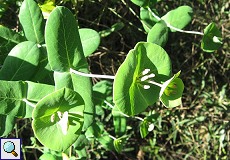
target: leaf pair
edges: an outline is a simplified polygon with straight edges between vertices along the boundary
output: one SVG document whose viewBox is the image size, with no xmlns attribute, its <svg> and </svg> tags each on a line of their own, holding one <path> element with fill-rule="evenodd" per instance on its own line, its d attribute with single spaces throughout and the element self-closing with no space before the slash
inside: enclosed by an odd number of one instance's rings
<svg viewBox="0 0 230 160">
<path fill-rule="evenodd" d="M 169 79 L 171 72 L 171 63 L 170 59 L 168 55 L 163 48 L 155 44 L 146 42 L 139 42 L 134 49 L 129 52 L 124 62 L 119 68 L 115 77 L 114 84 L 113 100 L 116 106 L 122 112 L 128 115 L 132 116 L 137 114 L 145 110 L 149 106 L 153 104 L 160 98 L 160 99 L 166 107 L 174 107 L 180 104 L 178 103 L 174 103 L 175 97 L 180 98 L 182 94 L 183 90 L 183 85 L 182 81 L 178 82 L 175 78 L 180 74 L 176 74 L 173 78 Z M 177 83 L 179 90 L 175 89 L 178 93 L 175 94 L 176 96 L 169 95 L 168 97 L 162 96 L 167 90 L 171 84 L 172 83 Z M 162 84 L 160 83 L 165 82 Z"/>
</svg>

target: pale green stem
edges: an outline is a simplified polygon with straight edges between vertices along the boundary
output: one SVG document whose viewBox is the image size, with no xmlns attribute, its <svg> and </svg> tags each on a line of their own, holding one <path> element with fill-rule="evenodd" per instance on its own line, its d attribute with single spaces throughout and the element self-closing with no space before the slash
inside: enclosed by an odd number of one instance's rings
<svg viewBox="0 0 230 160">
<path fill-rule="evenodd" d="M 150 81 L 152 80 L 148 81 L 148 83 L 161 87 L 163 86 L 163 85 L 154 81 Z"/>
<path fill-rule="evenodd" d="M 113 105 L 108 102 L 104 100 L 104 101 L 109 107 L 113 109 L 115 107 Z M 134 118 L 139 120 L 143 121 L 145 120 L 140 117 L 134 116 Z M 128 118 L 129 118 L 131 117 L 121 112 L 119 112 L 120 114 Z"/>
<path fill-rule="evenodd" d="M 106 75 L 92 74 L 85 73 L 77 71 L 71 68 L 70 69 L 70 73 L 73 73 L 81 76 L 95 78 L 111 79 L 115 79 L 115 76 Z"/>
<path fill-rule="evenodd" d="M 23 101 L 28 105 L 34 108 L 35 108 L 36 105 L 30 102 L 26 99 L 24 97 Z"/>
<path fill-rule="evenodd" d="M 167 27 L 168 27 L 179 32 L 185 33 L 192 34 L 204 35 L 204 33 L 196 31 L 190 31 L 182 30 L 170 25 L 170 24 L 165 21 L 164 22 L 166 23 Z M 148 6 L 148 10 L 152 15 L 154 17 L 159 21 L 162 20 L 161 18 L 157 16 L 153 11 L 152 13 L 152 11 Z"/>
<path fill-rule="evenodd" d="M 116 138 L 114 136 L 110 135 L 108 136 L 114 140 L 116 140 Z"/>
</svg>

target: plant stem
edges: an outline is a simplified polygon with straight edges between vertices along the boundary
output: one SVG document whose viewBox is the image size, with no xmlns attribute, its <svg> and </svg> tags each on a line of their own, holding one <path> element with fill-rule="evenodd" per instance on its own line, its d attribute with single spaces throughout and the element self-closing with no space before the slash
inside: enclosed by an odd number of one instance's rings
<svg viewBox="0 0 230 160">
<path fill-rule="evenodd" d="M 164 22 L 166 23 L 167 27 L 168 27 L 179 32 L 185 33 L 192 34 L 204 35 L 204 33 L 196 31 L 190 31 L 182 30 L 170 25 L 170 24 L 165 21 Z M 161 18 L 157 16 L 153 11 L 152 13 L 152 11 L 148 6 L 148 10 L 152 15 L 154 17 L 158 20 L 161 21 L 159 20 L 163 20 Z"/>
<path fill-rule="evenodd" d="M 34 108 L 35 108 L 35 105 L 27 100 L 27 99 L 24 98 L 23 101 L 28 105 Z"/>
<path fill-rule="evenodd" d="M 113 105 L 108 102 L 104 100 L 104 101 L 109 107 L 113 109 L 115 107 Z M 125 117 L 129 118 L 131 117 L 127 115 L 122 112 L 118 112 Z M 143 121 L 145 120 L 140 117 L 134 116 L 134 118 L 139 120 Z"/>
<path fill-rule="evenodd" d="M 150 81 L 152 80 L 148 81 L 148 83 L 161 87 L 163 86 L 163 85 L 154 81 Z"/>
<path fill-rule="evenodd" d="M 70 73 L 73 73 L 81 76 L 95 78 L 111 79 L 115 79 L 115 76 L 105 75 L 91 74 L 80 72 L 75 70 L 71 68 L 70 69 Z"/>
</svg>

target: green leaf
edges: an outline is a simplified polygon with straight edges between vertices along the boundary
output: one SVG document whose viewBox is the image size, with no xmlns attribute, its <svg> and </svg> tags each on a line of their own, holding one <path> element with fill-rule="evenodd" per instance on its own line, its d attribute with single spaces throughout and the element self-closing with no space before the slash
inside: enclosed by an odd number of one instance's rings
<svg viewBox="0 0 230 160">
<path fill-rule="evenodd" d="M 33 0 L 24 0 L 20 8 L 19 16 L 19 20 L 22 25 L 25 35 L 28 40 L 36 43 L 41 44 L 44 42 L 44 30 L 45 24 L 43 16 L 41 11 L 37 3 Z"/>
<path fill-rule="evenodd" d="M 76 91 L 81 95 L 85 102 L 84 119 L 84 123 L 83 130 L 85 131 L 93 122 L 94 121 L 95 109 L 92 99 L 92 86 L 90 78 L 86 77 L 78 76 L 80 75 L 75 75 L 71 74 L 72 78 L 73 85 L 74 89 L 74 91 Z M 88 69 L 81 69 L 80 72 L 88 72 Z"/>
<path fill-rule="evenodd" d="M 0 89 L 1 87 L 0 94 L 0 114 L 9 115 L 15 117 L 25 117 L 27 109 L 26 107 L 26 103 L 22 101 L 25 97 L 26 99 L 26 83 L 18 81 L 0 81 Z"/>
<path fill-rule="evenodd" d="M 38 102 L 39 101 L 44 97 L 53 92 L 54 92 L 55 88 L 53 85 L 50 85 L 38 83 L 27 81 L 26 82 L 28 86 L 27 91 L 27 100 L 34 102 Z"/>
<path fill-rule="evenodd" d="M 61 160 L 61 158 L 59 158 L 56 156 L 49 153 L 45 153 L 41 155 L 38 160 Z"/>
<path fill-rule="evenodd" d="M 128 115 L 135 115 L 143 111 L 150 105 L 156 102 L 159 96 L 160 91 L 160 87 L 153 85 L 150 88 L 150 84 L 146 81 L 142 81 L 143 77 L 147 76 L 142 74 L 147 70 L 154 76 L 152 80 L 158 83 L 165 80 L 165 77 L 169 76 L 171 72 L 171 63 L 170 59 L 168 55 L 163 48 L 155 44 L 146 42 L 139 42 L 134 49 L 129 52 L 125 60 L 118 70 L 116 75 L 115 75 L 113 96 L 114 102 L 120 111 Z"/>
<path fill-rule="evenodd" d="M 97 83 L 93 86 L 93 95 L 94 103 L 96 107 L 96 108 L 103 107 L 108 108 L 105 106 L 107 106 L 105 102 L 106 101 L 110 103 L 113 103 L 112 96 L 113 89 L 112 86 L 113 88 L 113 83 L 109 81 L 105 80 L 103 80 Z"/>
<path fill-rule="evenodd" d="M 149 131 L 148 130 L 149 126 L 148 121 L 145 120 L 141 122 L 140 127 L 140 133 L 142 138 L 144 138 L 148 135 Z"/>
<path fill-rule="evenodd" d="M 45 32 L 45 36 L 47 48 L 48 56 L 49 63 L 53 71 L 65 72 L 69 72 L 70 68 L 78 69 L 87 66 L 85 59 L 83 58 L 84 56 L 81 43 L 80 38 L 78 31 L 78 26 L 76 21 L 72 13 L 67 8 L 58 6 L 51 13 L 47 21 Z"/>
<path fill-rule="evenodd" d="M 39 48 L 41 52 L 39 63 L 37 68 L 36 72 L 31 79 L 31 81 L 42 83 L 49 84 L 54 84 L 53 72 L 50 67 L 48 60 L 47 54 L 46 47 L 43 46 Z"/>
<path fill-rule="evenodd" d="M 210 23 L 204 30 L 204 35 L 202 39 L 201 46 L 202 50 L 206 52 L 213 52 L 219 48 L 222 44 L 222 40 L 221 31 L 216 27 L 215 23 Z"/>
<path fill-rule="evenodd" d="M 121 153 L 123 149 L 124 138 L 117 138 L 119 139 L 115 139 L 113 142 L 115 150 L 119 153 Z"/>
<path fill-rule="evenodd" d="M 85 104 L 83 100 L 80 95 L 76 92 L 70 89 L 64 88 L 56 91 L 48 95 L 38 102 L 33 112 L 32 119 L 33 117 L 32 125 L 35 135 L 42 144 L 47 147 L 53 150 L 60 151 L 64 151 L 70 147 L 77 139 L 80 135 L 83 124 L 83 113 Z"/>
<path fill-rule="evenodd" d="M 25 41 L 25 37 L 24 37 L 18 33 L 8 28 L 1 25 L 0 26 L 0 37 L 1 37 L 6 40 L 14 43 L 17 44 L 21 42 Z"/>
<path fill-rule="evenodd" d="M 57 90 L 65 87 L 67 88 L 74 89 L 73 86 L 73 84 L 71 74 L 70 72 L 56 72 L 55 70 L 54 74 L 55 88 Z M 72 76 L 76 76 L 74 75 L 72 74 Z"/>
<path fill-rule="evenodd" d="M 121 113 L 116 106 L 115 106 L 112 111 L 113 118 L 113 122 L 115 131 L 115 134 L 120 137 L 124 135 L 126 132 L 126 128 L 127 126 L 126 121 L 126 117 L 123 117 L 125 116 L 121 114 Z"/>
<path fill-rule="evenodd" d="M 25 99 L 30 101 L 31 103 L 35 103 L 37 102 L 45 96 L 54 91 L 54 86 L 26 81 L 27 82 L 17 81 L 2 81 L 4 80 L 0 81 L 0 89 L 1 87 L 0 94 L 0 114 L 10 115 L 16 117 L 23 117 L 27 118 L 32 116 L 33 107 L 30 106 L 25 103 Z"/>
<path fill-rule="evenodd" d="M 164 47 L 167 42 L 168 38 L 168 28 L 164 21 L 159 21 L 161 22 L 156 23 L 151 29 L 148 34 L 147 38 L 147 42 L 151 42 L 159 45 L 163 47 Z"/>
<path fill-rule="evenodd" d="M 191 7 L 187 6 L 181 6 L 177 8 L 168 12 L 168 13 L 161 18 L 163 20 L 168 23 L 172 26 L 179 29 L 183 29 L 192 19 L 192 17 L 193 11 Z M 176 32 L 175 30 L 170 28 L 171 32 Z"/>
<path fill-rule="evenodd" d="M 55 0 L 47 0 L 44 2 L 45 3 L 38 6 L 41 8 L 44 18 L 47 19 L 52 11 L 55 7 Z"/>
<path fill-rule="evenodd" d="M 176 74 L 171 78 L 165 82 L 164 82 L 160 92 L 160 99 L 164 106 L 170 108 L 178 106 L 182 103 L 181 100 L 181 98 L 183 93 L 184 87 L 183 81 L 179 78 L 178 77 L 180 74 L 180 72 L 179 72 Z"/>
<path fill-rule="evenodd" d="M 141 7 L 140 10 L 140 18 L 143 26 L 146 32 L 148 33 L 153 26 L 159 21 L 154 17 L 152 15 L 147 8 L 145 8 Z"/>
<path fill-rule="evenodd" d="M 13 129 L 15 125 L 15 117 L 10 115 L 4 115 L 0 114 L 0 123 L 1 121 L 0 126 L 0 137 L 4 137 L 8 135 Z"/>
<path fill-rule="evenodd" d="M 86 28 L 83 28 L 79 29 L 79 32 L 82 45 L 84 54 L 85 56 L 86 57 L 93 53 L 98 47 L 100 43 L 100 37 L 99 33 L 92 29 Z"/>
<path fill-rule="evenodd" d="M 40 50 L 36 44 L 36 43 L 30 41 L 27 41 L 20 43 L 13 48 L 5 60 L 1 70 L 0 71 L 0 79 L 7 80 L 30 80 L 30 79 L 34 74 L 38 65 L 39 61 L 40 54 Z"/>
<path fill-rule="evenodd" d="M 111 28 L 104 30 L 100 31 L 99 33 L 101 37 L 106 37 L 111 34 L 111 33 L 116 32 L 120 30 L 125 26 L 123 22 L 118 22 L 114 24 L 111 26 Z"/>
<path fill-rule="evenodd" d="M 141 7 L 145 7 L 149 5 L 149 1 L 151 0 L 132 0 L 130 1 L 137 5 Z"/>
<path fill-rule="evenodd" d="M 62 87 L 68 87 L 72 88 L 76 91 L 81 95 L 85 102 L 84 119 L 84 123 L 83 130 L 86 130 L 88 126 L 90 126 L 93 121 L 94 114 L 95 110 L 92 100 L 92 87 L 90 78 L 86 77 L 79 76 L 72 73 L 70 73 L 72 78 L 71 82 L 69 76 L 70 68 L 83 72 L 88 73 L 88 65 L 86 60 L 84 56 L 79 34 L 78 31 L 78 26 L 75 19 L 73 15 L 67 8 L 63 7 L 56 7 L 52 12 L 48 18 L 45 32 L 46 44 L 47 44 L 48 60 L 52 70 L 56 71 L 61 73 L 55 74 L 55 83 L 59 89 L 62 85 Z M 65 75 L 66 80 L 60 75 Z"/>
</svg>

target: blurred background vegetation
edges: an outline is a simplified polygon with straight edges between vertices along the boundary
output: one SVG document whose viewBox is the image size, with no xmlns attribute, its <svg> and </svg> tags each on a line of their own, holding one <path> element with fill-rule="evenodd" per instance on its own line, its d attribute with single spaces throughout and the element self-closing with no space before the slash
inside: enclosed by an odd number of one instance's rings
<svg viewBox="0 0 230 160">
<path fill-rule="evenodd" d="M 161 16 L 165 14 L 170 10 L 174 9 L 182 5 L 187 5 L 192 7 L 194 11 L 193 21 L 186 28 L 186 30 L 202 31 L 210 22 L 215 22 L 222 32 L 223 44 L 221 48 L 213 53 L 206 53 L 201 50 L 200 46 L 201 36 L 176 32 L 169 35 L 169 40 L 164 48 L 168 53 L 172 62 L 174 73 L 181 70 L 181 77 L 185 85 L 185 90 L 183 96 L 183 105 L 172 109 L 167 109 L 158 103 L 149 107 L 147 111 L 138 116 L 145 117 L 151 111 L 161 114 L 154 129 L 146 138 L 142 139 L 139 132 L 139 127 L 140 121 L 133 119 L 128 119 L 127 126 L 127 134 L 129 138 L 122 153 L 120 154 L 102 147 L 102 145 L 96 141 L 87 146 L 87 152 L 90 159 L 125 159 L 129 160 L 136 159 L 140 160 L 149 159 L 229 159 L 230 155 L 230 104 L 229 97 L 230 93 L 229 86 L 230 82 L 229 61 L 230 56 L 229 47 L 230 27 L 229 0 L 223 0 L 219 1 L 213 0 L 180 0 L 176 1 L 171 0 L 167 1 L 159 1 L 156 6 L 156 10 Z M 133 48 L 138 41 L 146 41 L 147 36 L 143 28 L 139 18 L 140 8 L 128 0 L 57 0 L 55 4 L 67 6 L 75 15 L 78 20 L 79 28 L 91 28 L 99 32 L 102 37 L 100 46 L 94 54 L 88 57 L 89 66 L 92 73 L 101 74 L 115 75 L 118 68 L 124 60 L 129 50 Z M 34 138 L 33 132 L 31 126 L 31 120 L 18 120 L 14 130 L 9 136 L 13 137 L 17 136 L 23 138 L 24 154 L 24 158 L 28 159 L 38 159 L 43 149 Z M 18 12 L 22 0 L 0 0 L 0 24 L 8 27 L 17 31 L 21 31 L 18 20 Z M 96 120 L 101 121 L 108 132 L 113 134 L 114 130 L 110 109 L 103 107 L 104 115 L 98 115 Z M 9 45 L 0 38 L 0 64 L 2 64 L 7 54 L 13 46 Z M 93 85 L 101 80 L 93 78 Z M 43 4 L 42 0 L 38 3 Z M 109 92 L 110 96 L 113 92 Z"/>
</svg>

